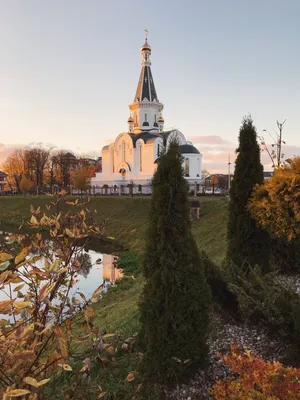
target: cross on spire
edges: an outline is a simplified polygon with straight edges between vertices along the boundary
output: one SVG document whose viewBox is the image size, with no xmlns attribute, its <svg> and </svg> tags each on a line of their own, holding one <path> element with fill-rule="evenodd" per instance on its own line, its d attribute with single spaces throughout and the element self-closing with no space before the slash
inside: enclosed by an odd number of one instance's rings
<svg viewBox="0 0 300 400">
<path fill-rule="evenodd" d="M 145 40 L 147 41 L 148 30 L 146 29 L 144 30 L 145 34 Z"/>
</svg>

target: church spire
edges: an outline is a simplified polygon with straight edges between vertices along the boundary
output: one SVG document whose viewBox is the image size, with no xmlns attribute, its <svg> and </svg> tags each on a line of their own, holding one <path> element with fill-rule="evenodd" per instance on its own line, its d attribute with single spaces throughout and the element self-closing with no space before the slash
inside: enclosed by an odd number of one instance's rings
<svg viewBox="0 0 300 400">
<path fill-rule="evenodd" d="M 138 83 L 135 97 L 134 101 L 142 101 L 145 99 L 151 102 L 155 100 L 158 101 L 157 95 L 152 75 L 151 68 L 151 63 L 150 59 L 151 51 L 151 47 L 148 43 L 147 35 L 149 31 L 145 30 L 145 44 L 141 47 L 142 61 L 142 68 L 140 76 Z"/>
<path fill-rule="evenodd" d="M 142 67 L 133 103 L 129 107 L 133 120 L 133 132 L 138 133 L 142 131 L 159 131 L 158 119 L 163 108 L 163 106 L 159 101 L 157 95 L 151 70 L 151 63 L 150 59 L 151 53 L 151 47 L 148 42 L 148 36 L 147 38 L 148 31 L 145 29 L 145 42 L 141 48 L 142 60 Z"/>
</svg>

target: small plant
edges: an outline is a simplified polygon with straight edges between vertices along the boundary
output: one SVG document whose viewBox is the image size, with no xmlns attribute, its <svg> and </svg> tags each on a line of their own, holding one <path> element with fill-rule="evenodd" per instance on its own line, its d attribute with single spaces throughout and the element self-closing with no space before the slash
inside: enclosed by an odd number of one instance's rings
<svg viewBox="0 0 300 400">
<path fill-rule="evenodd" d="M 211 393 L 215 400 L 225 400 L 229 399 L 242 400 L 248 399 L 267 400 L 298 400 L 300 397 L 300 368 L 285 367 L 279 362 L 265 362 L 262 358 L 256 357 L 248 350 L 244 351 L 238 348 L 238 346 L 233 346 L 229 355 L 222 355 L 218 353 L 218 357 L 230 368 L 230 375 L 227 379 L 217 381 L 213 386 Z"/>
<path fill-rule="evenodd" d="M 0 313 L 2 317 L 0 324 L 0 394 L 6 399 L 24 396 L 30 400 L 44 399 L 44 388 L 48 386 L 53 377 L 60 373 L 73 374 L 77 382 L 90 371 L 92 361 L 103 362 L 109 357 L 114 357 L 118 340 L 117 335 L 104 334 L 94 326 L 94 311 L 83 293 L 78 292 L 76 296 L 71 297 L 70 292 L 81 269 L 83 248 L 90 235 L 102 235 L 105 223 L 95 224 L 93 220 L 93 214 L 84 203 L 67 201 L 64 191 L 51 201 L 45 213 L 38 208 L 31 207 L 31 218 L 28 225 L 34 232 L 41 228 L 49 233 L 51 241 L 38 232 L 21 239 L 21 235 L 16 235 L 10 250 L 6 247 L 0 253 L 0 287 L 7 299 L 0 301 Z M 84 361 L 86 355 L 78 352 L 78 345 L 90 342 L 92 357 L 89 362 Z M 73 325 L 78 323 L 80 319 L 80 329 L 75 338 L 72 332 Z M 97 301 L 98 291 L 91 297 L 91 302 Z M 21 248 L 14 242 L 21 243 Z M 102 356 L 103 351 L 107 357 Z M 55 393 L 51 393 L 52 399 Z"/>
</svg>

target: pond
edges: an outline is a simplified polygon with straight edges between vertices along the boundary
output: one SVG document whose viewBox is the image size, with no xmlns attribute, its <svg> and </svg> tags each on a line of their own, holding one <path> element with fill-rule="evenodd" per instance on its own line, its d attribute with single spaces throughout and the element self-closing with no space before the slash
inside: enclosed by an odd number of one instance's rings
<svg viewBox="0 0 300 400">
<path fill-rule="evenodd" d="M 118 258 L 115 254 L 108 254 L 100 251 L 100 249 L 96 251 L 91 249 L 83 251 L 82 257 L 82 268 L 77 273 L 77 277 L 76 282 L 71 290 L 70 295 L 71 297 L 75 296 L 79 292 L 83 293 L 87 299 L 91 298 L 94 291 L 102 285 L 101 292 L 105 293 L 110 286 L 115 284 L 117 280 L 123 277 L 123 273 L 121 269 L 117 268 L 116 265 Z M 6 241 L 9 241 L 11 236 L 15 234 L 4 232 L 0 232 L 0 237 Z M 1 290 L 0 286 L 0 301 L 7 299 L 5 288 Z M 43 260 L 38 261 L 39 267 L 43 267 Z M 18 285 L 16 284 L 12 286 L 12 290 Z"/>
</svg>

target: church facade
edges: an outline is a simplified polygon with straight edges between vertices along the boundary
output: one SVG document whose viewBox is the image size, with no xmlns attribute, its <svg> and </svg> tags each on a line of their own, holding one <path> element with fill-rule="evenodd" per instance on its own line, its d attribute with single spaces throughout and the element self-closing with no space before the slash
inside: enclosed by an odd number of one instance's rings
<svg viewBox="0 0 300 400">
<path fill-rule="evenodd" d="M 151 70 L 151 63 L 150 59 L 151 49 L 146 37 L 145 42 L 141 49 L 142 59 L 142 67 L 133 103 L 129 104 L 130 115 L 128 119 L 128 130 L 118 135 L 113 143 L 102 148 L 102 171 L 92 178 L 91 185 L 95 193 L 128 192 L 128 186 L 135 188 L 134 192 L 141 191 L 140 187 L 144 188 L 143 192 L 151 192 L 151 181 L 157 167 L 160 154 L 164 146 L 168 147 L 171 140 L 175 137 L 179 143 L 183 159 L 184 175 L 191 189 L 194 190 L 196 184 L 200 184 L 201 178 L 202 156 L 199 150 L 186 140 L 184 134 L 177 130 L 164 130 L 164 120 L 162 115 L 163 105 L 158 98 Z"/>
</svg>

